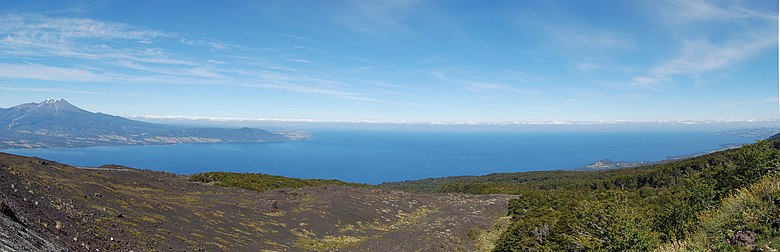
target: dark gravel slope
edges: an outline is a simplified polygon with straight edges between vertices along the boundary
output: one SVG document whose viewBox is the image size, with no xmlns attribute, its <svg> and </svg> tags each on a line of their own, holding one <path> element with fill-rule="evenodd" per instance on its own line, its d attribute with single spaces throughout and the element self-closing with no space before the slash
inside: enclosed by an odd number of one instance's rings
<svg viewBox="0 0 780 252">
<path fill-rule="evenodd" d="M 471 251 L 489 248 L 490 242 L 497 233 L 495 223 L 506 214 L 508 195 L 416 194 L 387 190 L 339 186 L 309 187 L 259 192 L 192 182 L 173 174 L 132 169 L 83 169 L 40 159 L 0 154 L 0 205 L 4 210 L 0 216 L 0 250 L 77 251 L 144 251 L 148 250 L 209 251 L 256 251 L 261 250 L 290 251 L 316 250 L 389 251 Z"/>
</svg>

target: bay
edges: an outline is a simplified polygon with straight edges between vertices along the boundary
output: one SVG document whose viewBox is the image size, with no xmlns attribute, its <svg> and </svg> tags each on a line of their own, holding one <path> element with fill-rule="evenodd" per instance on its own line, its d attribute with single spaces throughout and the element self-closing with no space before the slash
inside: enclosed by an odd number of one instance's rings
<svg viewBox="0 0 780 252">
<path fill-rule="evenodd" d="M 221 144 L 187 144 L 148 146 L 109 146 L 77 148 L 31 149 L 3 150 L 14 154 L 39 157 L 77 166 L 98 166 L 104 164 L 119 164 L 137 168 L 188 174 L 210 171 L 223 171 L 261 173 L 301 178 L 322 178 L 374 184 L 386 182 L 436 177 L 577 168 L 605 158 L 620 161 L 658 161 L 672 156 L 689 155 L 720 149 L 725 144 L 753 143 L 755 139 L 734 135 L 720 135 L 708 132 L 688 131 L 596 132 L 458 132 L 367 130 L 312 130 L 313 140 L 273 143 Z"/>
</svg>

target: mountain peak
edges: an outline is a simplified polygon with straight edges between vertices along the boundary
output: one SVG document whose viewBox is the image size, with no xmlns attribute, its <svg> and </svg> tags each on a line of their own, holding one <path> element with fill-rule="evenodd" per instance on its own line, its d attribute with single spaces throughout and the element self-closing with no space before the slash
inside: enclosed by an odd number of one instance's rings
<svg viewBox="0 0 780 252">
<path fill-rule="evenodd" d="M 49 115 L 67 113 L 91 113 L 71 104 L 64 99 L 48 99 L 41 102 L 35 102 L 18 105 L 4 110 L 3 114 L 17 121 L 19 118 L 29 116 L 29 114 Z"/>
<path fill-rule="evenodd" d="M 65 104 L 72 105 L 64 99 L 47 99 L 39 103 L 40 104 L 44 105 L 53 104 Z"/>
<path fill-rule="evenodd" d="M 47 104 L 51 104 L 64 102 L 65 103 L 69 103 L 64 99 L 47 99 L 43 101 L 40 103 Z"/>
<path fill-rule="evenodd" d="M 43 101 L 35 104 L 37 107 L 44 108 L 50 108 L 54 110 L 55 111 L 76 110 L 82 110 L 68 102 L 64 99 L 47 99 Z"/>
</svg>

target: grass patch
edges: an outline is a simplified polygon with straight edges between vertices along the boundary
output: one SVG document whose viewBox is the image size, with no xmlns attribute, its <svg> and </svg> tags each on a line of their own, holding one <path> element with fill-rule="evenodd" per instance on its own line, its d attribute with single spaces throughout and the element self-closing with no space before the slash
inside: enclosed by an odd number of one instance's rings
<svg viewBox="0 0 780 252">
<path fill-rule="evenodd" d="M 491 228 L 484 230 L 476 231 L 475 244 L 476 250 L 485 252 L 492 251 L 495 247 L 495 243 L 509 226 L 511 218 L 511 216 L 502 216 L 497 219 L 495 225 Z M 469 236 L 471 239 L 471 232 Z"/>
<path fill-rule="evenodd" d="M 301 179 L 262 174 L 241 173 L 221 172 L 208 172 L 195 174 L 190 177 L 190 181 L 209 183 L 213 183 L 216 185 L 226 187 L 235 187 L 258 191 L 264 191 L 285 188 L 298 188 L 306 186 L 339 185 L 344 186 L 355 186 L 366 187 L 369 185 L 363 184 L 346 182 L 338 180 L 312 179 Z"/>
<path fill-rule="evenodd" d="M 306 250 L 311 250 L 320 251 L 340 249 L 351 247 L 356 245 L 366 240 L 366 237 L 359 237 L 343 235 L 337 236 L 326 235 L 322 238 L 315 238 L 308 236 L 301 237 L 295 241 L 294 246 Z"/>
</svg>

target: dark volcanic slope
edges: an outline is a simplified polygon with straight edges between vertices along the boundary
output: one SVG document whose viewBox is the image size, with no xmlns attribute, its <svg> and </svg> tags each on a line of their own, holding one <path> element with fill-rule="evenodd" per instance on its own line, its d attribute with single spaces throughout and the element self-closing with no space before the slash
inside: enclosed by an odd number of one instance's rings
<svg viewBox="0 0 780 252">
<path fill-rule="evenodd" d="M 500 231 L 493 225 L 506 214 L 508 195 L 414 194 L 395 191 L 337 186 L 329 186 L 259 192 L 194 183 L 172 174 L 131 169 L 81 169 L 40 159 L 0 154 L 0 203 L 4 209 L 0 215 L 0 250 L 31 248 L 55 251 L 58 247 L 70 250 L 157 250 L 256 251 L 265 249 L 283 251 L 315 250 L 398 251 L 464 251 L 477 250 L 477 244 L 488 244 Z"/>
</svg>

